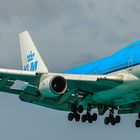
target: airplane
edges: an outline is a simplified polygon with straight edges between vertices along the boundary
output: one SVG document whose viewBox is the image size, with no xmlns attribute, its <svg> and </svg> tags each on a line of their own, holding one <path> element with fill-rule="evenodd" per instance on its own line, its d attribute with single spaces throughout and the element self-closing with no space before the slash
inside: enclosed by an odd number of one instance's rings
<svg viewBox="0 0 140 140">
<path fill-rule="evenodd" d="M 140 126 L 140 41 L 137 41 L 129 45 L 115 53 L 107 57 L 73 68 L 62 73 L 53 73 L 49 71 L 34 44 L 27 30 L 19 34 L 21 54 L 22 66 L 22 70 L 4 69 L 0 68 L 0 91 L 13 94 L 18 95 L 20 100 L 25 102 L 30 103 L 49 108 L 68 112 L 68 120 L 70 121 L 74 120 L 78 122 L 79 121 L 91 123 L 97 120 L 99 115 L 103 115 L 107 112 L 109 112 L 108 116 L 105 117 L 104 122 L 107 126 L 109 124 L 113 125 L 117 124 L 121 122 L 120 114 L 127 114 L 138 113 L 138 118 L 135 123 L 135 125 L 138 129 Z M 23 81 L 24 85 L 21 89 L 13 86 L 16 81 Z M 99 111 L 95 114 L 95 109 Z"/>
</svg>

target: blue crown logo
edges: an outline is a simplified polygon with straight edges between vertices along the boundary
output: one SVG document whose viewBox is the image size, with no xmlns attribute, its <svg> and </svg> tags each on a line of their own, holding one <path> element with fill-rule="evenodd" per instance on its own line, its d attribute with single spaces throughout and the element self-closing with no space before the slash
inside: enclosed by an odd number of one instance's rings
<svg viewBox="0 0 140 140">
<path fill-rule="evenodd" d="M 34 54 L 31 50 L 30 52 L 27 56 L 27 60 L 28 62 L 32 61 L 35 55 L 35 52 Z"/>
</svg>

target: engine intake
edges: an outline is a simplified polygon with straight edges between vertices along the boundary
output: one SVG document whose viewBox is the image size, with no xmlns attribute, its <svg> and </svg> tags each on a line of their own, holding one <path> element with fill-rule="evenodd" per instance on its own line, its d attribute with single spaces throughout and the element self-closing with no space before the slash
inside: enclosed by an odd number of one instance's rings
<svg viewBox="0 0 140 140">
<path fill-rule="evenodd" d="M 42 95 L 46 97 L 53 97 L 58 96 L 66 92 L 67 88 L 67 83 L 64 77 L 57 75 L 52 75 L 47 77 L 40 83 L 39 88 L 39 90 Z"/>
<path fill-rule="evenodd" d="M 59 94 L 61 94 L 65 92 L 67 87 L 67 84 L 65 79 L 61 76 L 56 76 L 52 78 L 50 82 L 50 88 L 52 91 L 53 92 Z"/>
</svg>

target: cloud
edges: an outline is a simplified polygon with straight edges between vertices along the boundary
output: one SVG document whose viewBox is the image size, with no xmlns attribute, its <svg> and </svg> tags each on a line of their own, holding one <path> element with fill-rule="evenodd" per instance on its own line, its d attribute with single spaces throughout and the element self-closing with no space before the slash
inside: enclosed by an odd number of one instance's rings
<svg viewBox="0 0 140 140">
<path fill-rule="evenodd" d="M 9 1 L 7 0 L 1 0 L 0 9 L 0 44 L 1 48 L 0 63 L 2 67 L 16 68 L 20 68 L 20 59 L 18 33 L 28 29 L 38 49 L 45 60 L 45 61 L 52 71 L 66 66 L 69 68 L 75 66 L 75 62 L 79 61 L 79 65 L 83 63 L 83 59 L 87 54 L 92 55 L 97 59 L 108 55 L 118 50 L 124 46 L 138 39 L 140 30 L 139 25 L 140 25 L 139 14 L 138 12 L 140 8 L 140 2 L 136 0 L 132 1 L 115 1 L 109 0 L 105 1 L 87 0 L 88 1 L 80 0 L 75 1 L 73 0 L 52 0 L 26 0 L 22 1 L 14 0 Z M 9 48 L 11 50 L 10 54 L 6 58 L 5 54 Z M 6 60 L 3 63 L 2 59 Z M 18 63 L 11 63 L 15 61 Z M 16 53 L 18 55 L 13 55 Z"/>
</svg>

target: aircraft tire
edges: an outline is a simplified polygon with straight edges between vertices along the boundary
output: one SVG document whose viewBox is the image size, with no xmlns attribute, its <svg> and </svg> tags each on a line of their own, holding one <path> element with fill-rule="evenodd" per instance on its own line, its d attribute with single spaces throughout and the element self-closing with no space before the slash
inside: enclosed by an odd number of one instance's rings
<svg viewBox="0 0 140 140">
<path fill-rule="evenodd" d="M 82 115 L 81 120 L 82 122 L 86 122 L 86 115 L 84 115 L 86 114 Z"/>
<path fill-rule="evenodd" d="M 86 120 L 89 120 L 90 116 L 91 116 L 89 112 L 87 112 L 86 115 Z"/>
<path fill-rule="evenodd" d="M 74 119 L 74 114 L 73 113 L 69 113 L 68 116 L 68 120 L 71 121 Z"/>
<path fill-rule="evenodd" d="M 88 118 L 88 122 L 91 123 L 93 122 L 93 116 L 91 114 Z"/>
<path fill-rule="evenodd" d="M 93 121 L 96 121 L 98 116 L 97 117 L 97 113 L 93 113 L 92 118 L 93 116 Z"/>
<path fill-rule="evenodd" d="M 115 118 L 112 118 L 111 123 L 113 126 L 116 124 Z"/>
<path fill-rule="evenodd" d="M 113 115 L 109 115 L 109 119 L 111 123 L 114 119 L 114 116 Z"/>
<path fill-rule="evenodd" d="M 111 122 L 110 121 L 109 117 L 105 117 L 104 121 L 105 125 L 107 125 Z"/>
<path fill-rule="evenodd" d="M 120 123 L 121 119 L 121 118 L 118 114 L 115 118 L 116 123 Z"/>
<path fill-rule="evenodd" d="M 140 126 L 140 120 L 136 120 L 135 125 L 138 129 Z"/>
<path fill-rule="evenodd" d="M 80 121 L 80 114 L 76 113 L 75 116 L 75 121 L 78 121 L 76 122 Z"/>
</svg>

